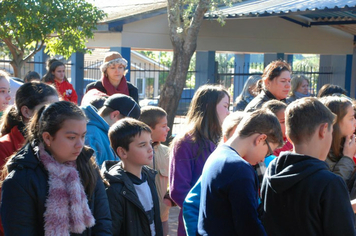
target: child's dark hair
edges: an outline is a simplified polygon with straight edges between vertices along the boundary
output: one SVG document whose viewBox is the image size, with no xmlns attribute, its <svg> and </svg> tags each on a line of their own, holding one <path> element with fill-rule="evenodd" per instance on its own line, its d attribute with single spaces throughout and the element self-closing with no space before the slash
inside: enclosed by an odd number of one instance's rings
<svg viewBox="0 0 356 236">
<path fill-rule="evenodd" d="M 129 149 L 129 145 L 137 135 L 140 136 L 142 132 L 147 132 L 151 133 L 151 130 L 149 126 L 142 122 L 132 118 L 125 118 L 118 121 L 111 126 L 108 133 L 109 138 L 112 149 L 116 152 L 117 148 L 120 147 L 128 151 Z"/>
<path fill-rule="evenodd" d="M 41 108 L 34 116 L 29 126 L 28 131 L 28 135 L 27 140 L 31 143 L 35 141 L 43 142 L 42 134 L 47 131 L 53 138 L 57 132 L 61 129 L 65 121 L 70 119 L 79 120 L 86 120 L 86 117 L 82 110 L 75 104 L 67 101 L 59 101 L 47 106 Z M 84 147 L 81 154 L 76 160 L 77 168 L 78 171 L 87 194 L 90 196 L 94 191 L 99 174 L 97 165 L 95 164 L 95 160 L 93 156 L 89 157 L 85 156 L 89 147 Z"/>
<path fill-rule="evenodd" d="M 167 117 L 167 114 L 165 110 L 159 107 L 153 106 L 146 106 L 142 108 L 141 109 L 141 114 L 139 120 L 143 122 L 148 125 L 151 129 L 154 129 L 159 120 L 164 117 Z"/>
<path fill-rule="evenodd" d="M 23 124 L 23 116 L 20 109 L 24 106 L 31 110 L 35 108 L 38 105 L 46 101 L 49 96 L 59 96 L 55 88 L 51 86 L 44 83 L 36 82 L 32 82 L 30 83 L 26 83 L 19 87 L 16 93 L 15 102 L 16 106 L 14 105 L 5 112 L 2 117 L 1 122 L 1 135 L 8 134 L 14 126 Z"/>
<path fill-rule="evenodd" d="M 246 113 L 246 114 L 237 127 L 235 133 L 242 137 L 248 137 L 256 133 L 264 134 L 268 135 L 266 139 L 271 143 L 279 144 L 277 145 L 282 147 L 283 143 L 283 137 L 280 124 L 277 118 L 271 111 L 264 109 L 260 109 L 250 113 Z"/>
<path fill-rule="evenodd" d="M 274 99 L 271 100 L 263 104 L 262 108 L 270 110 L 270 111 L 276 115 L 279 111 L 284 110 L 285 110 L 287 106 L 284 102 Z"/>
<path fill-rule="evenodd" d="M 336 120 L 333 126 L 333 128 L 331 150 L 334 155 L 328 155 L 331 160 L 336 162 L 340 160 L 343 149 L 343 145 L 345 141 L 345 137 L 342 137 L 339 122 L 346 116 L 348 107 L 352 107 L 352 102 L 350 101 L 346 98 L 334 96 L 328 96 L 320 99 L 321 102 L 333 112 L 336 116 Z"/>
<path fill-rule="evenodd" d="M 322 86 L 317 95 L 318 98 L 329 96 L 334 95 L 332 94 L 338 93 L 342 94 L 347 95 L 347 91 L 341 87 L 337 85 L 330 84 L 326 84 Z"/>
<path fill-rule="evenodd" d="M 33 71 L 28 71 L 24 77 L 24 82 L 27 83 L 28 83 L 34 80 L 36 81 L 36 80 L 40 81 L 41 79 L 40 75 L 37 72 Z"/>
<path fill-rule="evenodd" d="M 55 71 L 57 67 L 61 66 L 65 66 L 65 64 L 58 60 L 54 59 L 53 62 L 49 63 L 48 66 L 48 71 L 45 75 L 42 80 L 47 83 L 50 82 L 50 83 L 54 83 L 55 76 L 51 73 Z M 67 81 L 67 79 L 68 78 L 64 77 L 64 80 Z"/>
<path fill-rule="evenodd" d="M 286 120 L 286 135 L 289 137 L 293 144 L 299 144 L 310 141 L 311 138 L 316 130 L 322 123 L 327 123 L 330 129 L 331 126 L 335 121 L 336 116 L 325 105 L 316 98 L 310 97 L 298 99 L 287 106 L 285 114 Z"/>
</svg>

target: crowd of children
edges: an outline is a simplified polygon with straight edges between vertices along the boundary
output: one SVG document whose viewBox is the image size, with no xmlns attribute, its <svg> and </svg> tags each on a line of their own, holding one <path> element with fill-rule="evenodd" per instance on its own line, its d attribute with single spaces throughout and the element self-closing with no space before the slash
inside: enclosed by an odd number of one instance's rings
<svg viewBox="0 0 356 236">
<path fill-rule="evenodd" d="M 168 218 L 171 207 L 179 206 L 177 235 L 355 235 L 356 189 L 356 138 L 355 101 L 346 96 L 342 88 L 330 85 L 324 86 L 318 98 L 311 97 L 308 89 L 309 81 L 304 75 L 291 78 L 291 66 L 282 61 L 273 61 L 265 69 L 261 79 L 253 77 L 238 101 L 237 111 L 230 114 L 230 93 L 220 85 L 204 85 L 198 88 L 194 95 L 186 117 L 186 127 L 176 134 L 169 146 L 165 145 L 170 128 L 167 123 L 167 113 L 162 108 L 149 106 L 141 108 L 138 104 L 137 89 L 124 78 L 127 61 L 117 52 L 110 52 L 105 58 L 101 68 L 103 75 L 101 80 L 87 86 L 87 91 L 82 101 L 78 101 L 74 88 L 65 77 L 65 65 L 57 60 L 49 60 L 47 73 L 41 81 L 37 72 L 29 72 L 25 77 L 25 82 L 16 92 L 14 105 L 9 104 L 9 80 L 6 74 L 0 73 L 0 111 L 2 115 L 0 122 L 0 160 L 1 176 L 0 235 L 168 235 Z"/>
</svg>

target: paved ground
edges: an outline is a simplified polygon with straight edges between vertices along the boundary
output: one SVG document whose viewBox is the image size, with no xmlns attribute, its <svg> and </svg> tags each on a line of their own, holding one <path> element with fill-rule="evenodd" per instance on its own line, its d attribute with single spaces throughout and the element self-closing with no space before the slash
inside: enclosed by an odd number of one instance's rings
<svg viewBox="0 0 356 236">
<path fill-rule="evenodd" d="M 168 219 L 169 225 L 169 231 L 168 235 L 171 236 L 175 236 L 177 235 L 178 221 L 178 217 L 180 209 L 179 207 L 172 207 L 170 210 L 169 221 Z"/>
</svg>

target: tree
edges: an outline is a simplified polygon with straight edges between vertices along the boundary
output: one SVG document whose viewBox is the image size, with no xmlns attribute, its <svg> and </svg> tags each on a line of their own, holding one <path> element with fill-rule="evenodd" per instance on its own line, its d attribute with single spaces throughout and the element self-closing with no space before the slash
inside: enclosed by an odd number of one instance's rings
<svg viewBox="0 0 356 236">
<path fill-rule="evenodd" d="M 197 39 L 200 28 L 204 18 L 204 14 L 209 10 L 215 10 L 219 4 L 223 3 L 226 4 L 232 1 L 226 0 L 167 0 L 167 9 L 170 39 L 172 43 L 174 53 L 171 68 L 160 95 L 159 106 L 166 110 L 168 117 L 168 123 L 169 127 L 173 126 L 174 118 L 178 105 L 186 80 L 190 61 L 197 47 Z M 223 18 L 219 18 L 220 22 L 223 22 Z"/>
<path fill-rule="evenodd" d="M 93 29 L 96 29 L 96 23 L 104 18 L 106 14 L 91 4 L 81 0 L 2 0 L 0 3 L 0 17 L 1 21 L 0 28 L 0 40 L 4 42 L 11 53 L 12 59 L 10 63 L 14 70 L 14 76 L 21 78 L 21 69 L 25 62 L 29 61 L 33 56 L 45 46 L 45 51 L 53 55 L 57 54 L 65 56 L 67 59 L 73 52 L 85 52 L 85 44 L 88 38 L 93 38 Z"/>
</svg>

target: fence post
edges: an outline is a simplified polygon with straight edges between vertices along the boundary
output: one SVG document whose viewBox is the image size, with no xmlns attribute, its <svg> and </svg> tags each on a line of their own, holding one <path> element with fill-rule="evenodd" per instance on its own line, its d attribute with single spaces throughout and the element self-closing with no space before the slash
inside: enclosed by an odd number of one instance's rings
<svg viewBox="0 0 356 236">
<path fill-rule="evenodd" d="M 76 52 L 71 55 L 72 66 L 71 67 L 71 82 L 73 86 L 77 93 L 78 97 L 78 103 L 79 105 L 81 101 L 84 94 L 84 54 L 82 53 Z"/>
<path fill-rule="evenodd" d="M 215 66 L 216 68 L 215 61 L 215 51 L 211 51 L 205 52 L 197 51 L 196 54 L 196 74 L 195 89 L 197 89 L 202 85 L 209 83 L 216 83 L 215 78 Z"/>
<path fill-rule="evenodd" d="M 49 57 L 44 51 L 45 47 L 44 47 L 34 55 L 34 71 L 35 71 L 40 74 L 41 77 L 43 77 L 46 73 L 47 72 L 46 67 L 46 62 Z M 23 75 L 24 77 L 24 74 Z"/>
</svg>

